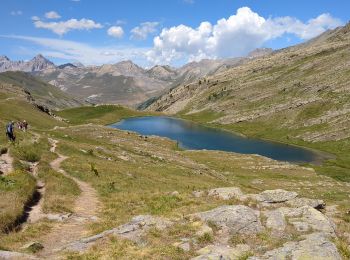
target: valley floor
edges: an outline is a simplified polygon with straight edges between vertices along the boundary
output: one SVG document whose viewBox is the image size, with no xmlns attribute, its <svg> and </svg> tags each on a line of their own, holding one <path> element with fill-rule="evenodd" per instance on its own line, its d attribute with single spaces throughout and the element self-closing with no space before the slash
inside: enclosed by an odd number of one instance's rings
<svg viewBox="0 0 350 260">
<path fill-rule="evenodd" d="M 70 122 L 63 122 L 44 117 L 41 122 L 48 122 L 44 125 L 34 125 L 28 133 L 19 133 L 17 145 L 8 145 L 14 171 L 0 177 L 1 212 L 0 223 L 3 232 L 0 237 L 0 257 L 17 258 L 112 259 L 221 259 L 272 259 L 349 259 L 350 219 L 349 213 L 350 183 L 318 173 L 318 169 L 285 163 L 254 155 L 245 155 L 215 151 L 185 151 L 178 148 L 175 142 L 159 137 L 147 137 L 102 126 L 128 116 L 144 115 L 116 106 L 102 106 L 93 108 L 81 108 L 64 111 L 59 114 Z M 45 184 L 45 190 L 40 201 L 42 216 L 31 223 L 15 221 L 35 191 L 38 180 Z M 37 166 L 37 175 L 31 174 L 33 165 Z"/>
</svg>

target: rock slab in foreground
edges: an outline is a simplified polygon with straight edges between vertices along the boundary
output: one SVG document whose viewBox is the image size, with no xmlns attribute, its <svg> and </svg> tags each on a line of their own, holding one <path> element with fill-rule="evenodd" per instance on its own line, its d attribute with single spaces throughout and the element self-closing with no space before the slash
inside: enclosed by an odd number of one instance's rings
<svg viewBox="0 0 350 260">
<path fill-rule="evenodd" d="M 10 251 L 6 251 L 0 250 L 0 259 L 3 260 L 16 260 L 33 259 L 37 259 L 37 258 L 31 255 L 17 252 Z"/>
<path fill-rule="evenodd" d="M 147 215 L 140 215 L 132 218 L 131 222 L 125 224 L 113 229 L 105 231 L 99 234 L 76 241 L 71 243 L 63 248 L 61 250 L 65 250 L 81 252 L 87 249 L 91 246 L 97 241 L 106 237 L 110 235 L 113 235 L 131 240 L 140 244 L 144 243 L 142 237 L 149 229 L 154 228 L 162 230 L 172 225 L 172 222 L 164 218 Z"/>
<path fill-rule="evenodd" d="M 337 250 L 336 246 L 329 240 L 325 234 L 319 233 L 312 233 L 314 234 L 307 235 L 304 240 L 297 242 L 289 242 L 285 243 L 282 247 L 266 252 L 263 256 L 255 257 L 249 257 L 248 260 L 270 260 L 285 259 L 298 260 L 302 259 L 313 260 L 340 260 L 342 259 Z"/>
<path fill-rule="evenodd" d="M 260 221 L 259 212 L 252 209 L 246 206 L 242 205 L 234 205 L 230 206 L 224 206 L 218 207 L 209 211 L 199 213 L 192 215 L 201 219 L 202 221 L 214 223 L 216 225 L 221 228 L 227 228 L 230 233 L 233 234 L 239 233 L 240 234 L 256 234 L 260 232 L 264 229 Z"/>
</svg>

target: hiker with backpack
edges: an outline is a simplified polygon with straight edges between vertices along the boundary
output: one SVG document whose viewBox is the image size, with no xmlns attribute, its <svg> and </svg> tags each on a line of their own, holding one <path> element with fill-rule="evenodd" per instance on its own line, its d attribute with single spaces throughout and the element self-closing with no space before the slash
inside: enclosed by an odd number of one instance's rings
<svg viewBox="0 0 350 260">
<path fill-rule="evenodd" d="M 6 134 L 9 140 L 9 141 L 14 142 L 16 138 L 14 134 L 14 122 L 12 121 L 8 123 L 6 127 Z"/>
</svg>

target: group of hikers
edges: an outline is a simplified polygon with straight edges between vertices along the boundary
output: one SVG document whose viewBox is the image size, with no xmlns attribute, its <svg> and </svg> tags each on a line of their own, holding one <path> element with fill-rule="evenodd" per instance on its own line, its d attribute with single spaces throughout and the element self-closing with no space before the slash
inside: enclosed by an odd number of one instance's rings
<svg viewBox="0 0 350 260">
<path fill-rule="evenodd" d="M 12 121 L 8 123 L 6 127 L 6 136 L 8 137 L 9 141 L 14 142 L 16 138 L 14 131 L 15 129 L 15 123 L 16 122 Z M 24 120 L 16 123 L 18 129 L 24 131 L 24 132 L 27 131 L 28 127 L 28 123 Z"/>
</svg>

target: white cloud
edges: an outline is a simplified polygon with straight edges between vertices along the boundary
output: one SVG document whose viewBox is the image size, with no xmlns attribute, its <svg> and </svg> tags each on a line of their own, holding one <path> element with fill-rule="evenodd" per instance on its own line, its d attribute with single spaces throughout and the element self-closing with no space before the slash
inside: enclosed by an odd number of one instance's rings
<svg viewBox="0 0 350 260">
<path fill-rule="evenodd" d="M 107 34 L 113 37 L 118 38 L 122 38 L 124 34 L 124 31 L 122 27 L 118 26 L 114 26 L 110 27 L 107 31 Z"/>
<path fill-rule="evenodd" d="M 155 63 L 169 63 L 176 59 L 198 60 L 204 58 L 215 58 L 232 57 L 245 55 L 250 51 L 261 46 L 268 41 L 282 36 L 287 33 L 293 34 L 303 40 L 306 40 L 316 36 L 328 29 L 332 29 L 342 24 L 340 20 L 332 17 L 330 14 L 322 14 L 315 18 L 310 20 L 305 23 L 295 18 L 289 17 L 265 18 L 254 12 L 248 7 L 243 7 L 238 9 L 236 14 L 229 17 L 220 19 L 213 25 L 209 22 L 202 22 L 196 29 L 185 25 L 180 25 L 169 28 L 164 28 L 158 36 L 154 38 L 154 48 L 147 53 L 149 60 Z"/>
<path fill-rule="evenodd" d="M 74 61 L 78 61 L 86 65 L 114 63 L 124 60 L 131 60 L 143 66 L 147 66 L 145 53 L 150 50 L 147 48 L 138 48 L 127 46 L 112 46 L 98 47 L 78 42 L 59 39 L 35 37 L 12 35 L 0 35 L 0 37 L 3 37 L 26 41 L 36 44 L 40 47 L 32 51 L 32 55 L 40 53 L 47 57 L 64 59 L 71 62 Z"/>
<path fill-rule="evenodd" d="M 72 30 L 88 30 L 102 28 L 103 26 L 99 23 L 97 23 L 92 20 L 83 18 L 79 20 L 75 19 L 71 19 L 66 21 L 54 22 L 47 22 L 39 20 L 34 20 L 34 24 L 36 28 L 41 28 L 50 30 L 56 34 L 60 35 L 60 36 Z"/>
<path fill-rule="evenodd" d="M 156 32 L 157 31 L 157 27 L 159 24 L 159 22 L 145 22 L 143 23 L 142 23 L 138 26 L 133 28 L 131 31 L 131 37 L 132 39 L 145 40 L 148 36 L 148 35 Z"/>
<path fill-rule="evenodd" d="M 58 13 L 54 11 L 49 11 L 51 12 L 46 12 L 45 15 L 46 18 L 49 19 L 58 19 L 62 17 L 58 14 Z"/>
<path fill-rule="evenodd" d="M 32 15 L 31 20 L 36 21 L 37 21 L 41 19 L 37 16 L 33 16 Z"/>
<path fill-rule="evenodd" d="M 183 0 L 184 3 L 189 4 L 194 4 L 195 1 L 193 0 Z"/>
<path fill-rule="evenodd" d="M 9 13 L 13 16 L 19 16 L 23 14 L 24 13 L 20 10 L 15 10 L 17 11 L 12 11 Z"/>
</svg>

